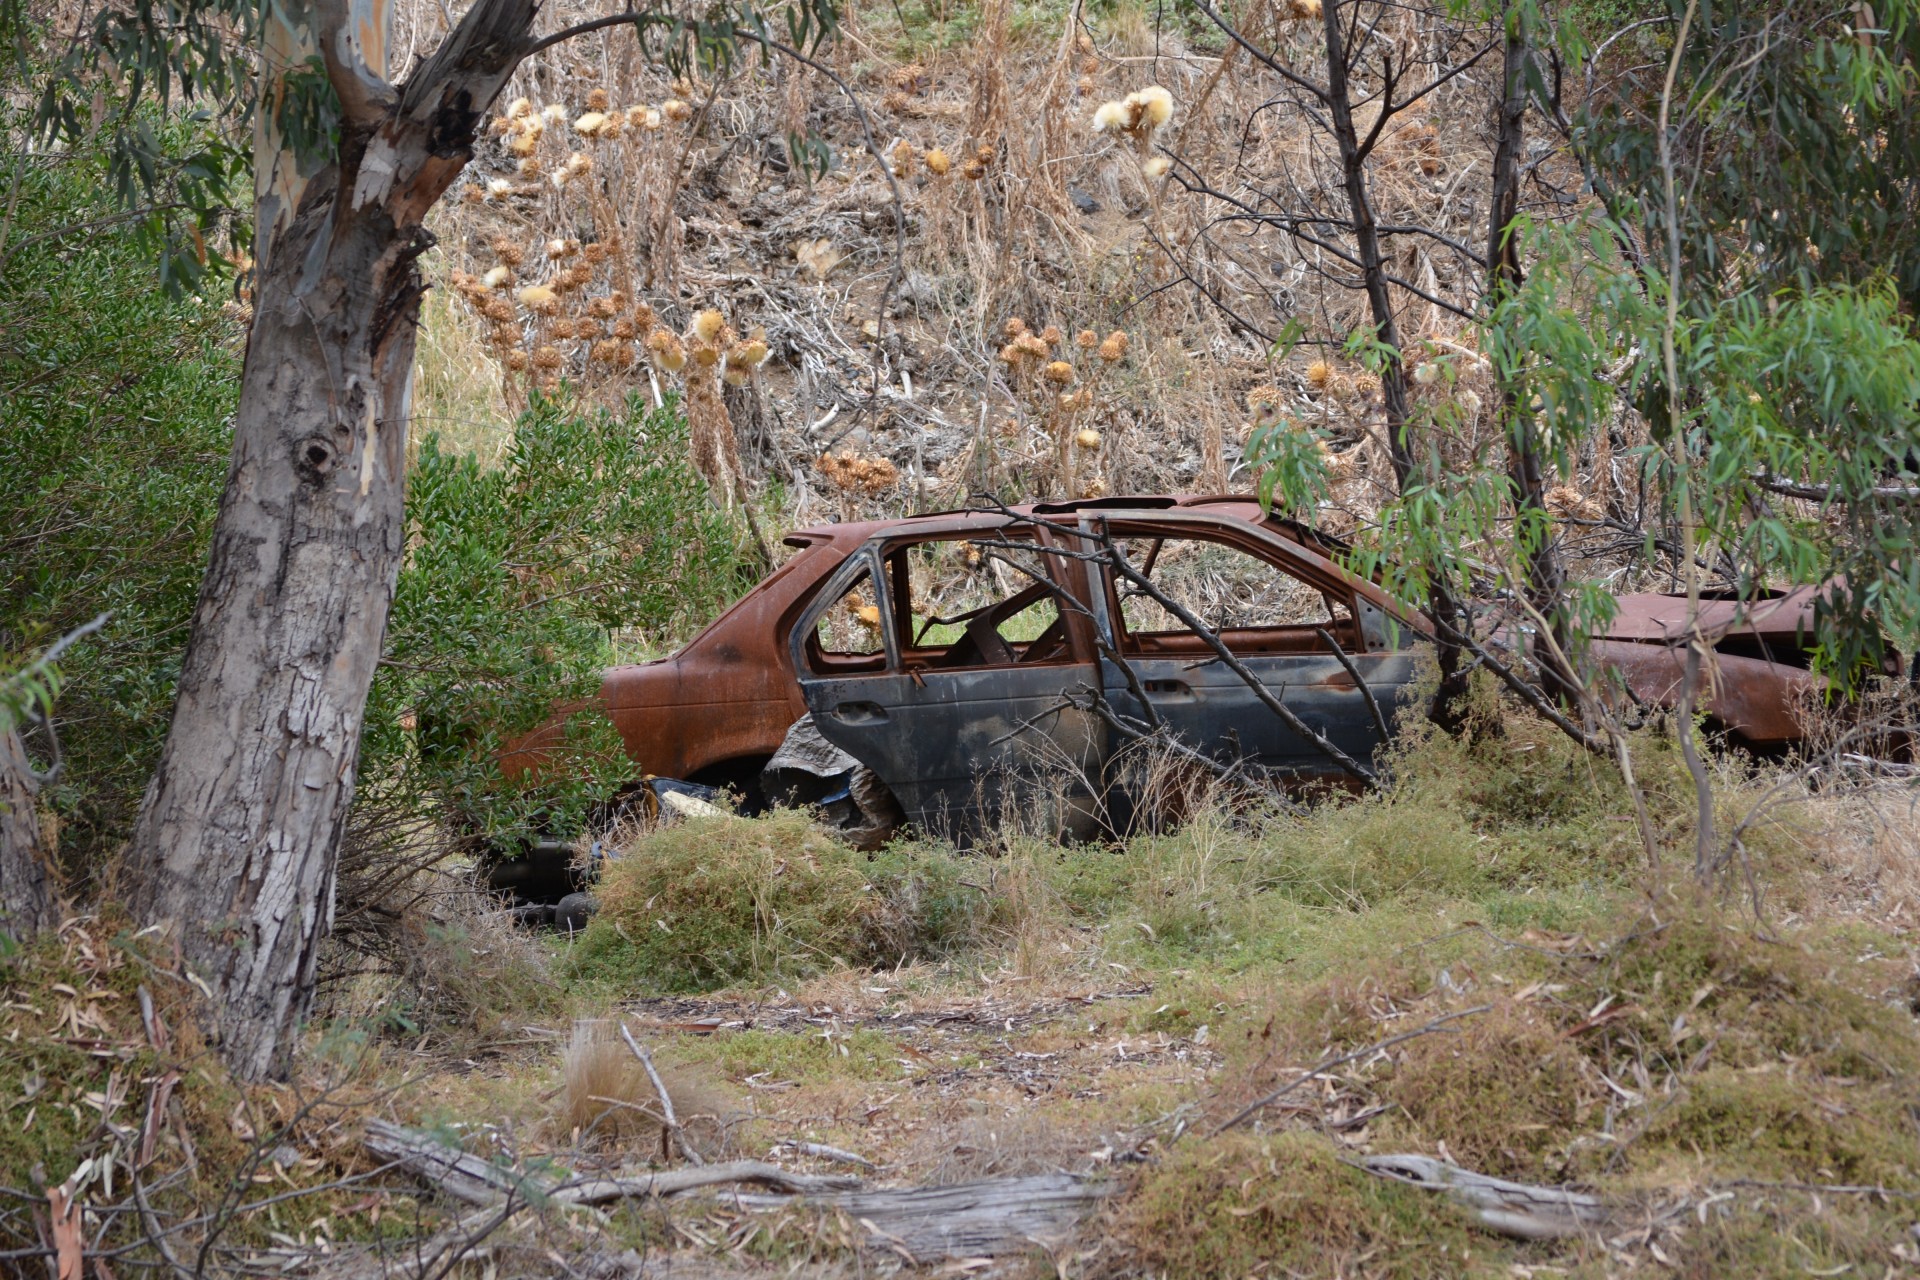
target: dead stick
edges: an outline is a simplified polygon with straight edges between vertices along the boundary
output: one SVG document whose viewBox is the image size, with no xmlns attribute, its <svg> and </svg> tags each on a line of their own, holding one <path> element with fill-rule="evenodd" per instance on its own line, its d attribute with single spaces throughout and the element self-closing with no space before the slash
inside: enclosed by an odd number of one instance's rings
<svg viewBox="0 0 1920 1280">
<path fill-rule="evenodd" d="M 1441 1016 L 1421 1027 L 1323 1061 L 1286 1085 L 1249 1104 L 1233 1117 L 1215 1129 L 1212 1136 L 1216 1136 L 1238 1125 L 1262 1109 L 1283 1097 L 1299 1086 L 1331 1069 L 1435 1031 L 1448 1022 L 1489 1011 L 1492 1005 L 1482 1005 Z"/>
<path fill-rule="evenodd" d="M 621 1035 L 630 1049 L 641 1063 L 662 1105 L 666 1126 L 690 1162 L 696 1166 L 705 1165 L 705 1160 L 688 1141 L 681 1125 L 676 1116 L 670 1096 L 647 1050 L 636 1041 L 623 1021 L 620 1025 Z"/>
<path fill-rule="evenodd" d="M 1383 745 L 1391 739 L 1390 729 L 1380 706 L 1373 692 L 1353 661 L 1330 632 L 1324 628 L 1315 628 L 1315 632 L 1329 647 L 1342 666 L 1355 681 L 1364 698 L 1373 720 L 1380 734 Z"/>
</svg>

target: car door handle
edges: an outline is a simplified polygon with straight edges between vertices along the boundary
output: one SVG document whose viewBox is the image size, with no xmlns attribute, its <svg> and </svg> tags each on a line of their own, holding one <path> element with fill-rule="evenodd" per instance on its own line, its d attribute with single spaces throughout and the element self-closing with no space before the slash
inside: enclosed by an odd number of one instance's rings
<svg viewBox="0 0 1920 1280">
<path fill-rule="evenodd" d="M 1143 688 L 1148 695 L 1171 696 L 1192 696 L 1192 689 L 1186 682 L 1178 680 L 1163 679 L 1159 680 L 1148 680 L 1143 683 Z"/>
<path fill-rule="evenodd" d="M 886 721 L 888 717 L 885 708 L 876 703 L 862 701 L 840 703 L 831 712 L 835 719 L 850 725 L 873 724 Z"/>
</svg>

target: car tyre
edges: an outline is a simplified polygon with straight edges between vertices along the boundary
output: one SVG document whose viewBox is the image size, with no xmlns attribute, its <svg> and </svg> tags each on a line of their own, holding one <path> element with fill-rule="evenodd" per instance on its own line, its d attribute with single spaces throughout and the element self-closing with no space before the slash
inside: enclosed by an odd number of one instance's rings
<svg viewBox="0 0 1920 1280">
<path fill-rule="evenodd" d="M 563 897 L 553 908 L 553 921 L 555 929 L 570 934 L 583 931 L 592 917 L 597 911 L 597 902 L 591 894 L 583 892 L 574 892 Z"/>
</svg>

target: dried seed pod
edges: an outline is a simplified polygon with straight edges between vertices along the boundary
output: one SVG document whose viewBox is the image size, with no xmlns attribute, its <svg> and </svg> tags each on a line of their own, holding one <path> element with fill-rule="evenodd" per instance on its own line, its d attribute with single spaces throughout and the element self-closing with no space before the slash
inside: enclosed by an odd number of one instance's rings
<svg viewBox="0 0 1920 1280">
<path fill-rule="evenodd" d="M 603 112 L 607 111 L 610 101 L 607 91 L 603 88 L 596 87 L 588 92 L 586 103 L 588 110 L 596 112 Z"/>
<path fill-rule="evenodd" d="M 1316 360 L 1308 366 L 1305 375 L 1308 385 L 1316 390 L 1325 390 L 1333 378 L 1332 366 L 1324 360 Z"/>
<path fill-rule="evenodd" d="M 537 347 L 532 356 L 532 362 L 536 368 L 551 370 L 562 367 L 565 362 L 564 354 L 556 347 L 549 344 Z"/>
<path fill-rule="evenodd" d="M 692 109 L 686 102 L 678 99 L 670 99 L 662 104 L 661 109 L 662 114 L 669 120 L 678 123 L 688 120 L 692 114 Z"/>
<path fill-rule="evenodd" d="M 540 314 L 553 315 L 557 310 L 558 298 L 555 289 L 541 285 L 533 285 L 521 289 L 517 295 L 522 305 Z"/>
<path fill-rule="evenodd" d="M 519 350 L 514 350 L 507 353 L 504 358 L 507 368 L 517 372 L 525 369 L 528 364 L 528 358 L 526 352 Z"/>
<path fill-rule="evenodd" d="M 925 164 L 930 174 L 936 177 L 943 177 L 950 171 L 952 162 L 946 151 L 937 146 L 928 150 L 924 158 Z"/>
<path fill-rule="evenodd" d="M 694 338 L 703 343 L 712 343 L 718 336 L 725 325 L 724 315 L 716 309 L 705 309 L 696 314 L 690 327 L 690 332 Z"/>
<path fill-rule="evenodd" d="M 589 310 L 596 316 L 605 319 L 611 319 L 618 314 L 619 306 L 616 300 L 611 297 L 601 297 L 593 300 L 590 304 Z"/>
<path fill-rule="evenodd" d="M 1095 350 L 1099 345 L 1100 339 L 1097 333 L 1090 329 L 1084 329 L 1075 334 L 1075 345 L 1083 350 Z"/>
<path fill-rule="evenodd" d="M 1128 348 L 1129 336 L 1124 330 L 1114 330 L 1101 342 L 1098 352 L 1101 359 L 1109 363 L 1116 362 L 1124 357 Z"/>
<path fill-rule="evenodd" d="M 514 274 L 511 268 L 503 265 L 490 268 L 482 278 L 482 282 L 487 289 L 494 290 L 506 288 L 513 282 Z"/>
<path fill-rule="evenodd" d="M 1075 442 L 1081 449 L 1091 451 L 1099 448 L 1102 442 L 1101 433 L 1091 428 L 1083 428 L 1076 433 Z"/>
<path fill-rule="evenodd" d="M 1071 365 L 1064 361 L 1055 361 L 1050 363 L 1045 367 L 1044 374 L 1049 381 L 1061 386 L 1070 385 L 1074 380 L 1075 375 Z"/>
<path fill-rule="evenodd" d="M 560 317 L 553 320 L 549 327 L 549 335 L 554 338 L 564 340 L 571 339 L 576 336 L 576 327 L 574 321 L 566 317 Z"/>
</svg>

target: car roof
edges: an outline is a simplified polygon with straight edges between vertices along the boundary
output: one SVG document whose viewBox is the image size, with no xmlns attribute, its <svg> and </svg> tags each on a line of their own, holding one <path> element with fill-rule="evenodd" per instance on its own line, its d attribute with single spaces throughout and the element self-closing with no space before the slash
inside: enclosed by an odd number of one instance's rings
<svg viewBox="0 0 1920 1280">
<path fill-rule="evenodd" d="M 1005 514 L 1016 516 L 1058 517 L 1086 511 L 1099 511 L 1149 514 L 1159 511 L 1217 508 L 1220 515 L 1273 527 L 1300 542 L 1338 550 L 1346 548 L 1343 541 L 1299 521 L 1265 511 L 1253 494 L 1199 495 L 1148 494 L 1022 504 L 1005 507 Z M 825 542 L 858 543 L 878 534 L 909 532 L 917 526 L 940 527 L 975 516 L 985 522 L 1003 516 L 1001 509 L 976 507 L 917 513 L 909 516 L 870 521 L 833 523 L 797 529 L 784 538 L 788 546 L 805 546 Z"/>
</svg>

